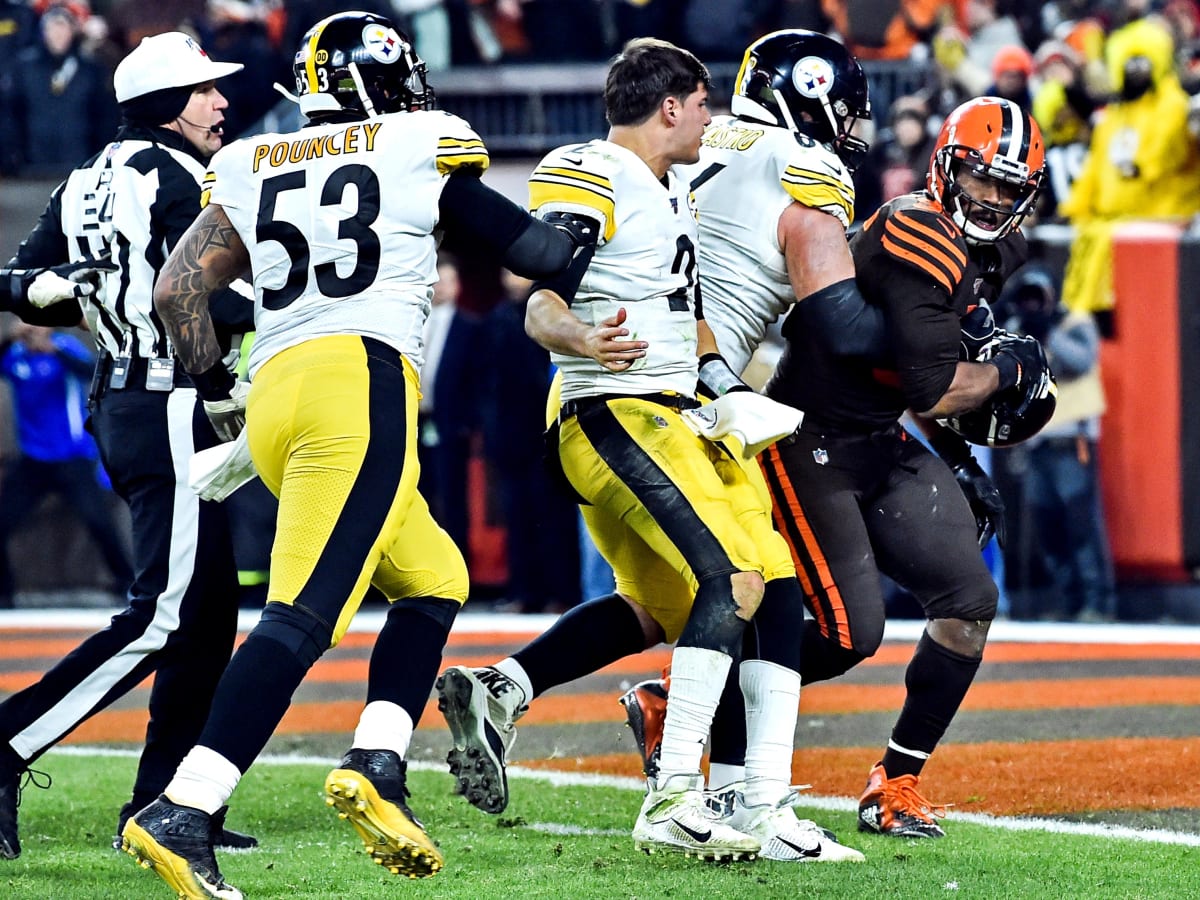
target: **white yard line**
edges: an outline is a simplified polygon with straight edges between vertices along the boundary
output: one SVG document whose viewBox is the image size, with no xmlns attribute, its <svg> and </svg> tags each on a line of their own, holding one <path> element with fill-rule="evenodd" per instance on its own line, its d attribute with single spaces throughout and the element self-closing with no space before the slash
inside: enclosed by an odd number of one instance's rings
<svg viewBox="0 0 1200 900">
<path fill-rule="evenodd" d="M 1200 835 L 1163 829 L 1140 829 L 1123 826 L 1073 822 L 1036 817 L 1001 817 L 975 813 L 951 813 L 948 822 L 960 821 L 1008 831 L 1037 831 L 1102 838 L 1114 838 L 1173 845 L 1200 846 Z M 556 787 L 605 787 L 642 792 L 645 787 L 643 779 L 595 774 L 555 772 L 510 766 L 506 771 L 510 779 L 540 780 Z M 626 835 L 628 831 L 617 829 L 593 829 L 561 823 L 534 822 L 521 826 L 540 832 L 559 835 Z M 799 807 L 826 811 L 851 812 L 857 808 L 857 799 L 800 794 Z M 137 757 L 140 751 L 113 748 L 80 746 L 58 746 L 50 754 L 86 757 Z M 290 755 L 265 755 L 255 764 L 336 766 L 338 762 L 334 757 Z M 443 772 L 446 766 L 438 763 L 410 761 L 409 767 L 414 770 Z"/>
<path fill-rule="evenodd" d="M 1100 624 L 1026 622 L 998 620 L 991 627 L 988 640 L 996 642 L 1063 643 L 1090 644 L 1200 644 L 1200 625 L 1141 623 L 1122 623 Z M 117 609 L 17 609 L 0 611 L 0 629 L 98 629 L 106 626 Z M 469 603 L 467 609 L 454 623 L 453 632 L 459 634 L 500 633 L 519 634 L 539 634 L 557 619 L 552 615 L 501 614 L 486 612 L 471 612 Z M 885 640 L 913 641 L 918 640 L 925 622 L 917 620 L 893 620 L 886 623 Z M 354 632 L 376 633 L 383 625 L 386 610 L 370 609 L 357 614 L 348 630 Z M 239 630 L 248 631 L 257 621 L 260 613 L 256 610 L 244 610 L 239 613 Z"/>
</svg>

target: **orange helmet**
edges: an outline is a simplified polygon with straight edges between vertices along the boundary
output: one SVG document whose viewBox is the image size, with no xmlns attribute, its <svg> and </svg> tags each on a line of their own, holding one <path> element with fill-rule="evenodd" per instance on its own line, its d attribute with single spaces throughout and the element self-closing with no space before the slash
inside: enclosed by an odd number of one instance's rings
<svg viewBox="0 0 1200 900">
<path fill-rule="evenodd" d="M 1018 225 L 1031 210 L 1045 177 L 1045 146 L 1039 127 L 1029 114 L 1013 101 L 994 97 L 983 97 L 968 101 L 955 109 L 943 122 L 930 162 L 926 188 L 971 242 L 984 243 L 996 242 Z M 957 181 L 961 172 L 1004 186 L 1004 200 L 998 203 L 984 201 L 971 195 Z"/>
</svg>

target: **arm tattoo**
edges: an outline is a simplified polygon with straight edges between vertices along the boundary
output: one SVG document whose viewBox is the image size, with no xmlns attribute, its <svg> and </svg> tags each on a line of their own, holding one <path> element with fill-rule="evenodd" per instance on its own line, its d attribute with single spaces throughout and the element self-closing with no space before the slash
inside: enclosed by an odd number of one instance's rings
<svg viewBox="0 0 1200 900">
<path fill-rule="evenodd" d="M 210 294 L 227 285 L 248 269 L 250 255 L 220 206 L 210 205 L 203 210 L 175 247 L 160 273 L 154 292 L 155 305 L 184 368 L 187 372 L 202 372 L 219 362 L 222 356 L 208 305 Z"/>
</svg>

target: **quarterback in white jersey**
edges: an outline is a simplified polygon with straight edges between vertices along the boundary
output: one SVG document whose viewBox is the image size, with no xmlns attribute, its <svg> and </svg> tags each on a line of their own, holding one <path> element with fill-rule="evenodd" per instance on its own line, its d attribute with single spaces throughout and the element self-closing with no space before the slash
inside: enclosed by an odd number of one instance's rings
<svg viewBox="0 0 1200 900">
<path fill-rule="evenodd" d="M 569 400 L 598 393 L 648 394 L 665 391 L 691 396 L 697 381 L 696 251 L 698 235 L 695 205 L 686 181 L 669 168 L 661 179 L 631 150 L 604 139 L 588 143 L 560 148 L 547 155 L 529 178 L 531 211 L 542 218 L 551 213 L 577 213 L 599 222 L 596 254 L 582 277 L 571 304 L 571 312 L 589 327 L 601 324 L 625 308 L 630 339 L 648 344 L 645 354 L 617 373 L 592 359 L 551 351 L 551 359 L 563 374 L 562 400 Z"/>
<path fill-rule="evenodd" d="M 436 229 L 453 232 L 498 254 L 509 268 L 528 277 L 550 277 L 570 263 L 576 245 L 569 229 L 540 222 L 478 180 L 488 161 L 482 141 L 461 119 L 430 110 L 432 95 L 412 43 L 383 17 L 352 11 L 321 20 L 304 37 L 294 65 L 301 109 L 313 123 L 296 133 L 239 141 L 214 160 L 206 180 L 207 205 L 166 263 L 155 289 L 155 306 L 215 425 L 229 440 L 245 433 L 254 468 L 279 499 L 267 607 L 219 684 L 204 731 L 160 799 L 135 816 L 125 831 L 131 853 L 152 866 L 181 896 L 211 896 L 206 886 L 222 882 L 211 849 L 211 819 L 264 746 L 309 667 L 342 637 L 369 587 L 377 588 L 392 604 L 373 651 L 366 700 L 352 746 L 326 780 L 326 798 L 356 830 L 373 859 L 395 875 L 432 876 L 444 865 L 440 851 L 408 807 L 404 756 L 432 687 L 449 629 L 469 589 L 462 553 L 434 520 L 418 489 L 416 427 L 422 331 L 436 275 Z M 251 356 L 252 388 L 233 380 L 219 363 L 207 298 L 212 290 L 248 268 L 255 288 L 257 339 Z M 220 896 L 240 900 L 241 893 L 225 885 Z"/>
</svg>

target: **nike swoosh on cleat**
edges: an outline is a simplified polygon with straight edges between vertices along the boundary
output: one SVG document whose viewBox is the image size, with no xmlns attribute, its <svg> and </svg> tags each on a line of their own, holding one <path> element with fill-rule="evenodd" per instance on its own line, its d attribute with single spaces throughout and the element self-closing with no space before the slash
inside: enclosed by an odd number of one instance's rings
<svg viewBox="0 0 1200 900">
<path fill-rule="evenodd" d="M 674 817 L 670 820 L 683 831 L 699 843 L 705 843 L 711 838 L 712 834 L 711 830 L 704 832 L 699 832 L 692 829 Z"/>
<path fill-rule="evenodd" d="M 814 849 L 809 849 L 799 846 L 784 838 L 777 835 L 776 838 L 782 844 L 794 850 L 804 857 L 809 858 L 817 858 L 821 856 L 822 850 L 820 844 Z"/>
</svg>

